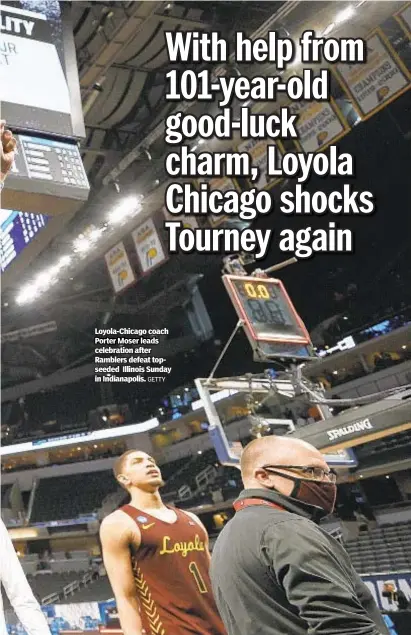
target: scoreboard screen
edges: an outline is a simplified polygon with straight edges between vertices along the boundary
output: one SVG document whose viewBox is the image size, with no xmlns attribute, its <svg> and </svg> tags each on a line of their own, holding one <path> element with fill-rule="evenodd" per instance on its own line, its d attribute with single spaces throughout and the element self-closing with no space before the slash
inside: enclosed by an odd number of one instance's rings
<svg viewBox="0 0 411 635">
<path fill-rule="evenodd" d="M 80 93 L 73 35 L 68 17 L 66 3 L 60 3 L 56 0 L 2 0 L 0 19 L 0 74 L 2 117 L 13 131 L 25 130 L 65 137 L 85 137 L 85 132 L 81 106 Z"/>
<path fill-rule="evenodd" d="M 29 244 L 34 240 L 36 236 L 46 225 L 48 221 L 48 216 L 1 209 L 0 213 L 1 231 L 0 236 L 1 258 L 1 272 L 3 273 L 16 259 Z"/>
<path fill-rule="evenodd" d="M 309 357 L 311 344 L 310 337 L 301 319 L 297 313 L 281 281 L 275 279 L 225 275 L 223 281 L 253 349 L 268 357 Z"/>
</svg>

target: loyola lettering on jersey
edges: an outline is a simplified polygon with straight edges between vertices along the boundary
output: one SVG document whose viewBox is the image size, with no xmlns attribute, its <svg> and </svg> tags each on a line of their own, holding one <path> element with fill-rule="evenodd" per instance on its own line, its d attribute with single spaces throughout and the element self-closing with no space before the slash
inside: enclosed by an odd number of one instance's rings
<svg viewBox="0 0 411 635">
<path fill-rule="evenodd" d="M 196 534 L 194 540 L 195 541 L 185 542 L 175 541 L 173 542 L 171 537 L 167 535 L 163 537 L 162 548 L 159 553 L 161 555 L 173 554 L 178 553 L 184 558 L 191 552 L 201 552 L 205 551 L 205 544 L 200 538 L 198 534 Z"/>
</svg>

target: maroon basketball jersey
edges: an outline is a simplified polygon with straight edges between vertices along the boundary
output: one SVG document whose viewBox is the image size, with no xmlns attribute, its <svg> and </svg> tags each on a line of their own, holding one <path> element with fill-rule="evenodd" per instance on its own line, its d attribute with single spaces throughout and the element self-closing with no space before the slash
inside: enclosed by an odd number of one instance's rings
<svg viewBox="0 0 411 635">
<path fill-rule="evenodd" d="M 120 508 L 135 521 L 141 534 L 141 544 L 138 549 L 130 545 L 132 563 L 137 592 L 141 608 L 142 623 L 147 635 L 226 635 L 213 598 L 209 573 L 209 562 L 206 550 L 206 532 L 188 514 L 173 508 L 177 516 L 176 523 L 168 523 L 130 505 Z"/>
</svg>

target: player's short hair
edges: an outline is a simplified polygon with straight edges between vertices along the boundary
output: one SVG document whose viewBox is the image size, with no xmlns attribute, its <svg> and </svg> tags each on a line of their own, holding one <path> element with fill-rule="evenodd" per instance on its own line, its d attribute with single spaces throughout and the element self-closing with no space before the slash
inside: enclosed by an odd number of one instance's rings
<svg viewBox="0 0 411 635">
<path fill-rule="evenodd" d="M 118 476 L 123 473 L 124 467 L 127 459 L 129 455 L 136 452 L 137 450 L 132 449 L 125 452 L 119 457 L 115 460 L 113 467 L 113 472 L 116 479 L 118 482 Z"/>
</svg>

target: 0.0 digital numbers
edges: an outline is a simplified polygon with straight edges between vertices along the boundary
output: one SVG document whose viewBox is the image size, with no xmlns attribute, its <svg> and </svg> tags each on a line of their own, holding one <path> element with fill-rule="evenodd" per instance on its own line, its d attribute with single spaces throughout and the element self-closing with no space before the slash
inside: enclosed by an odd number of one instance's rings
<svg viewBox="0 0 411 635">
<path fill-rule="evenodd" d="M 246 294 L 249 298 L 269 300 L 270 298 L 270 293 L 265 284 L 260 284 L 256 285 L 250 282 L 244 284 L 244 290 Z"/>
</svg>

